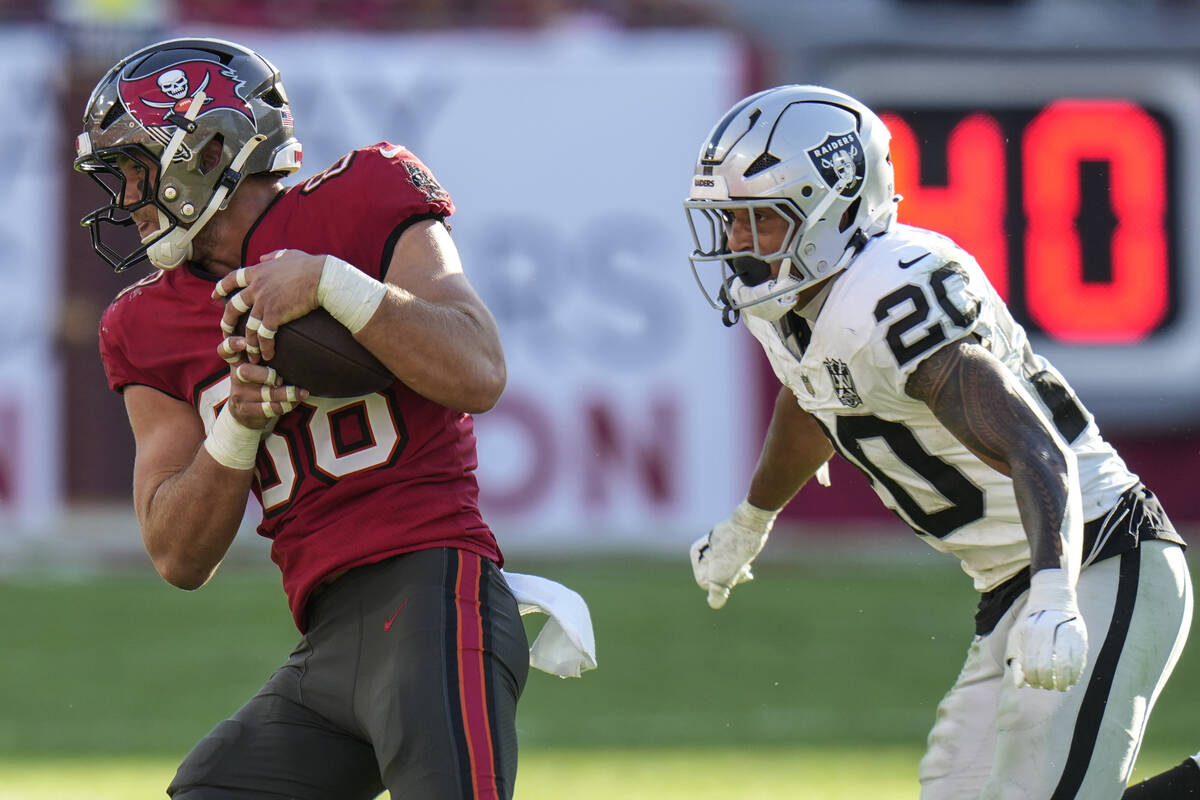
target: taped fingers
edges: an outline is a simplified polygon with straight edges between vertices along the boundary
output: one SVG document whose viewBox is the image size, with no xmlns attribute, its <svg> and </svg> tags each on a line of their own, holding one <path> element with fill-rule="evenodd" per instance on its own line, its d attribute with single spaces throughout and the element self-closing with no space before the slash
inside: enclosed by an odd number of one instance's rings
<svg viewBox="0 0 1200 800">
<path fill-rule="evenodd" d="M 281 416 L 295 409 L 298 404 L 294 402 L 276 401 L 274 405 L 269 410 L 264 410 L 264 414 L 269 418 L 278 415 Z M 274 409 L 278 405 L 278 412 L 277 414 Z"/>
<path fill-rule="evenodd" d="M 248 285 L 248 280 L 245 267 L 234 270 L 233 277 L 234 281 L 239 289 L 245 289 Z M 219 281 L 214 291 L 214 296 L 218 296 L 223 297 L 227 296 L 229 290 L 225 286 L 226 280 Z"/>
<path fill-rule="evenodd" d="M 265 365 L 239 361 L 230 355 L 231 362 L 236 364 L 231 371 L 233 378 L 238 384 L 247 386 L 247 389 L 233 389 L 229 398 L 243 414 L 248 414 L 252 417 L 259 415 L 268 420 L 272 420 L 293 410 L 310 395 L 307 391 L 296 386 L 284 384 L 282 379 L 274 368 Z M 223 342 L 219 349 L 222 354 L 236 352 L 244 342 L 232 336 L 233 341 Z M 258 386 L 257 392 L 253 388 L 254 384 Z"/>
<path fill-rule="evenodd" d="M 227 336 L 219 345 L 217 349 L 218 355 L 227 363 L 231 365 L 236 364 L 242 360 L 241 352 L 245 345 L 243 341 L 241 349 L 236 344 L 237 340 L 231 336 Z"/>
<path fill-rule="evenodd" d="M 261 393 L 262 401 L 259 405 L 265 418 L 270 419 L 283 415 L 293 410 L 301 400 L 302 392 L 293 386 L 271 386 L 263 383 Z M 278 389 L 283 389 L 285 399 L 281 400 L 275 399 L 275 395 Z"/>
<path fill-rule="evenodd" d="M 251 360 L 258 361 L 256 357 L 261 354 L 258 335 L 262 325 L 261 319 L 255 316 L 251 312 L 247 318 L 246 324 L 247 344 L 246 349 L 248 354 L 252 356 Z"/>
<path fill-rule="evenodd" d="M 246 301 L 243 297 L 244 292 L 239 291 L 230 297 L 229 304 L 243 314 L 249 311 L 251 306 Z"/>
<path fill-rule="evenodd" d="M 259 320 L 259 327 L 257 333 L 260 339 L 274 339 L 276 335 L 276 330 L 264 324 Z"/>
</svg>

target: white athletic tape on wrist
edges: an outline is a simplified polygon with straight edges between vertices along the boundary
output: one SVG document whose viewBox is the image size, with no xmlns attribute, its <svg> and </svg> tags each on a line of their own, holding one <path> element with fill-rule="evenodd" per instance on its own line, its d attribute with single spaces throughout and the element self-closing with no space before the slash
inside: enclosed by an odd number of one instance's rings
<svg viewBox="0 0 1200 800">
<path fill-rule="evenodd" d="M 325 260 L 317 290 L 317 302 L 348 329 L 355 334 L 364 327 L 374 314 L 387 292 L 386 285 L 339 258 L 328 255 Z"/>
<path fill-rule="evenodd" d="M 772 511 L 761 509 L 744 500 L 734 510 L 731 519 L 734 523 L 757 533 L 765 535 L 771 531 L 779 510 Z"/>
<path fill-rule="evenodd" d="M 1027 605 L 1030 610 L 1053 609 L 1077 612 L 1077 597 L 1075 588 L 1071 584 L 1067 571 L 1057 568 L 1041 569 L 1031 576 Z"/>
<path fill-rule="evenodd" d="M 262 431 L 244 426 L 234 418 L 226 403 L 218 415 L 212 429 L 204 441 L 204 446 L 212 458 L 221 464 L 232 469 L 241 470 L 253 469 L 255 463 Z"/>
</svg>

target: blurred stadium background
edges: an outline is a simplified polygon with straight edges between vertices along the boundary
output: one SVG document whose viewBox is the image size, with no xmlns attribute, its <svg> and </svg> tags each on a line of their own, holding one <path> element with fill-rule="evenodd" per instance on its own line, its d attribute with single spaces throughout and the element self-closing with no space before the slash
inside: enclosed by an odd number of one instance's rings
<svg viewBox="0 0 1200 800">
<path fill-rule="evenodd" d="M 533 675 L 522 712 L 522 798 L 916 797 L 916 761 L 937 700 L 953 678 L 970 635 L 973 593 L 958 569 L 919 545 L 843 461 L 833 464 L 833 488 L 807 488 L 788 510 L 754 583 L 718 615 L 708 611 L 688 572 L 685 547 L 742 496 L 766 420 L 774 379 L 747 335 L 724 330 L 696 290 L 685 260 L 690 246 L 680 205 L 699 143 L 722 111 L 748 91 L 784 82 L 824 83 L 852 93 L 886 113 L 895 136 L 902 220 L 943 230 L 976 254 L 1042 350 L 1060 367 L 1187 536 L 1200 527 L 1200 218 L 1200 4 L 1189 0 L 1017 0 L 986 2 L 891 0 L 0 0 L 0 209 L 0 624 L 0 798 L 159 796 L 182 752 L 255 689 L 295 639 L 275 574 L 253 529 L 254 507 L 223 572 L 202 592 L 187 595 L 160 583 L 142 552 L 129 501 L 132 445 L 120 398 L 107 390 L 95 343 L 100 312 L 136 276 L 111 276 L 94 256 L 77 220 L 98 203 L 90 183 L 71 171 L 74 135 L 90 87 L 114 60 L 141 45 L 174 35 L 221 36 L 255 47 L 282 69 L 305 150 L 305 180 L 354 147 L 384 139 L 410 146 L 457 200 L 453 229 L 471 279 L 497 316 L 509 359 L 510 385 L 499 407 L 478 418 L 483 504 L 515 571 L 547 573 L 584 592 L 596 617 L 601 669 L 574 683 Z M 1175 762 L 1200 746 L 1192 721 L 1200 700 L 1195 645 L 1186 653 L 1152 723 L 1139 775 Z"/>
</svg>

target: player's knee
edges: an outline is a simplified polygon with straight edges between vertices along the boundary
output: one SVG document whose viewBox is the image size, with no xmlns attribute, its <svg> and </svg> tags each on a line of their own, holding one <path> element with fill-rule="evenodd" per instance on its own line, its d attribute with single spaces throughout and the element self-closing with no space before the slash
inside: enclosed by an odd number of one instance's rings
<svg viewBox="0 0 1200 800">
<path fill-rule="evenodd" d="M 221 762 L 223 756 L 236 746 L 243 733 L 243 726 L 235 720 L 229 719 L 219 724 L 203 739 L 194 747 L 184 760 L 167 790 L 168 795 L 175 800 L 215 800 L 229 796 L 204 785 L 209 777 Z"/>
</svg>

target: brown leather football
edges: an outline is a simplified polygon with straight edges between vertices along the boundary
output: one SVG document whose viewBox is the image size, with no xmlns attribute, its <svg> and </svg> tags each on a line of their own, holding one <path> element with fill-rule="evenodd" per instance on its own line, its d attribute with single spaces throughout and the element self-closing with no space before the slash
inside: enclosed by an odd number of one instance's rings
<svg viewBox="0 0 1200 800">
<path fill-rule="evenodd" d="M 317 309 L 280 327 L 276 333 L 274 357 L 267 364 L 275 369 L 285 383 L 306 389 L 313 395 L 327 397 L 351 397 L 379 391 L 391 385 L 396 379 L 385 366 L 354 338 L 350 331 L 322 308 Z M 245 315 L 238 322 L 235 333 L 244 335 Z"/>
</svg>

